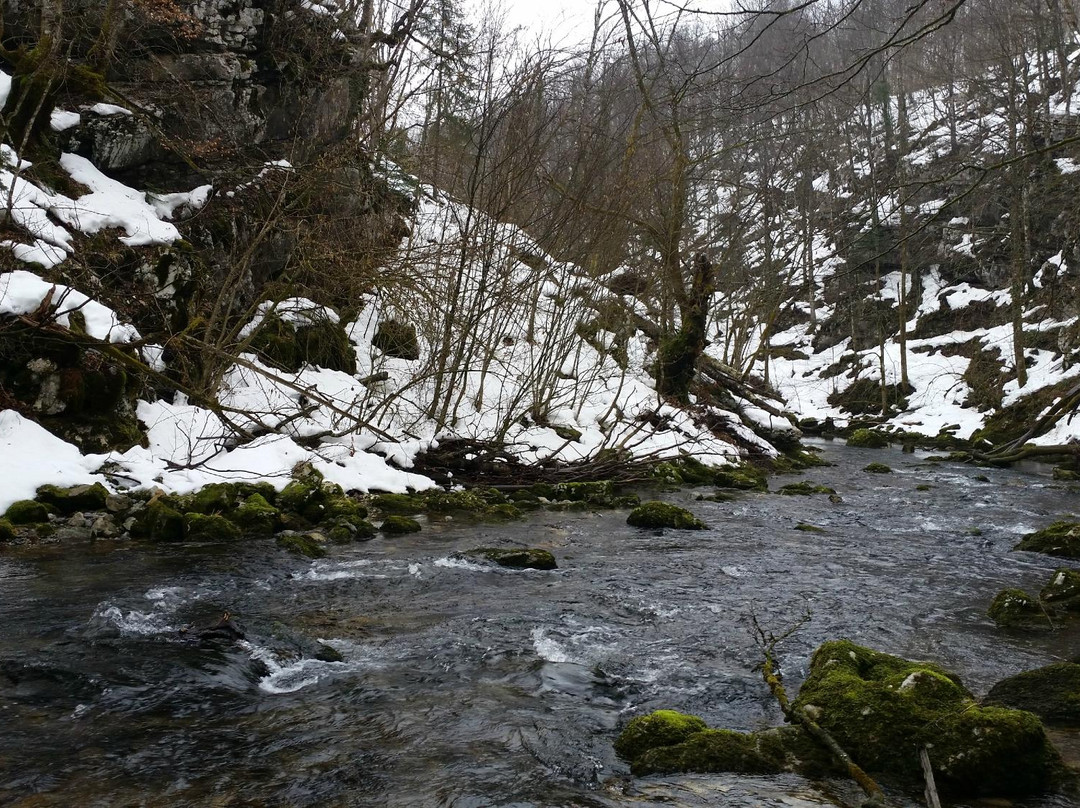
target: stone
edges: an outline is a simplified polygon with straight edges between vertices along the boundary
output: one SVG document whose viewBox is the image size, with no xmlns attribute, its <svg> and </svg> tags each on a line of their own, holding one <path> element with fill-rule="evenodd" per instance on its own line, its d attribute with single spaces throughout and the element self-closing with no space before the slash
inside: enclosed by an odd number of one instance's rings
<svg viewBox="0 0 1080 808">
<path fill-rule="evenodd" d="M 0 543 L 10 542 L 14 540 L 16 535 L 14 526 L 8 519 L 0 519 Z"/>
<path fill-rule="evenodd" d="M 691 735 L 681 743 L 649 749 L 632 760 L 631 771 L 638 776 L 689 772 L 702 773 L 779 774 L 787 768 L 786 755 L 775 734 L 738 732 L 724 729 L 706 729 Z"/>
<path fill-rule="evenodd" d="M 863 471 L 867 473 L 882 474 L 887 474 L 892 473 L 893 470 L 888 465 L 877 462 L 869 464 L 863 468 Z"/>
<path fill-rule="evenodd" d="M 375 334 L 372 340 L 372 346 L 389 357 L 413 361 L 420 359 L 420 348 L 415 326 L 394 320 L 386 320 L 379 323 Z"/>
<path fill-rule="evenodd" d="M 1030 623 L 1034 620 L 1044 620 L 1045 615 L 1042 607 L 1038 601 L 1022 590 L 1013 588 L 1001 591 L 996 595 L 986 614 L 1000 626 L 1006 627 Z"/>
<path fill-rule="evenodd" d="M 704 720 L 697 716 L 681 713 L 674 710 L 658 710 L 646 715 L 633 718 L 622 731 L 616 740 L 614 746 L 616 753 L 623 759 L 632 762 L 649 750 L 681 743 L 698 733 L 708 729 Z"/>
<path fill-rule="evenodd" d="M 52 485 L 43 485 L 38 488 L 36 494 L 37 500 L 53 508 L 62 515 L 68 515 L 83 511 L 100 511 L 105 509 L 110 492 L 99 482 L 92 485 L 81 485 L 68 488 L 62 488 Z"/>
<path fill-rule="evenodd" d="M 889 444 L 889 440 L 887 436 L 879 432 L 869 429 L 861 428 L 853 431 L 848 437 L 846 442 L 848 446 L 864 448 L 886 448 Z"/>
<path fill-rule="evenodd" d="M 135 517 L 135 521 L 131 529 L 131 534 L 137 538 L 145 538 L 153 541 L 172 542 L 184 541 L 185 535 L 185 523 L 183 515 L 159 500 L 151 500 Z"/>
<path fill-rule="evenodd" d="M 1062 662 L 1009 677 L 995 684 L 987 695 L 983 703 L 1028 711 L 1037 715 L 1047 723 L 1076 728 L 1080 727 L 1080 665 L 1073 662 Z"/>
<path fill-rule="evenodd" d="M 324 557 L 327 553 L 325 546 L 327 539 L 322 533 L 312 531 L 304 533 L 290 532 L 280 534 L 276 540 L 277 545 L 294 554 L 316 559 Z"/>
<path fill-rule="evenodd" d="M 118 537 L 121 533 L 121 528 L 116 522 L 113 516 L 106 514 L 95 519 L 90 528 L 90 534 L 92 539 L 110 539 Z"/>
<path fill-rule="evenodd" d="M 778 493 L 787 496 L 808 496 L 818 494 L 836 495 L 836 491 L 829 487 L 808 481 L 800 481 L 800 482 L 788 484 L 781 487 Z"/>
<path fill-rule="evenodd" d="M 192 541 L 235 541 L 241 538 L 242 532 L 235 524 L 225 517 L 219 514 L 207 514 L 191 512 L 185 515 L 187 538 Z"/>
<path fill-rule="evenodd" d="M 657 501 L 650 501 L 644 503 L 631 511 L 627 519 L 627 524 L 637 527 L 650 528 L 668 528 L 698 530 L 706 529 L 706 525 L 687 510 L 669 503 Z"/>
<path fill-rule="evenodd" d="M 271 535 L 276 530 L 280 520 L 279 511 L 274 507 L 260 494 L 252 494 L 246 498 L 240 506 L 228 516 L 244 533 L 251 535 Z"/>
<path fill-rule="evenodd" d="M 397 515 L 389 515 L 385 519 L 379 529 L 384 533 L 394 535 L 399 535 L 417 532 L 421 531 L 421 525 L 415 520 L 408 517 Z"/>
<path fill-rule="evenodd" d="M 49 515 L 48 508 L 41 503 L 33 500 L 19 500 L 11 504 L 3 516 L 7 521 L 15 525 L 20 525 L 47 522 Z"/>
<path fill-rule="evenodd" d="M 1026 535 L 1013 549 L 1018 550 L 1037 552 L 1059 557 L 1074 558 L 1080 558 L 1080 523 L 1065 521 L 1057 521 L 1042 530 Z"/>
<path fill-rule="evenodd" d="M 456 553 L 454 557 L 469 560 L 484 560 L 503 567 L 518 569 L 553 570 L 557 568 L 556 560 L 550 551 L 532 548 L 500 548 L 482 547 Z"/>
</svg>

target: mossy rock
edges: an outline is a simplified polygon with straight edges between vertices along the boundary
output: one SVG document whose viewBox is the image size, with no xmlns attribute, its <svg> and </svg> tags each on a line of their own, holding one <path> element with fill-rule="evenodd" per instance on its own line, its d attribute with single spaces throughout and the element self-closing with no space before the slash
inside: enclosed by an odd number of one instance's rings
<svg viewBox="0 0 1080 808">
<path fill-rule="evenodd" d="M 38 488 L 36 494 L 37 500 L 51 507 L 63 515 L 71 515 L 79 512 L 100 511 L 105 509 L 109 491 L 99 482 L 92 485 L 82 485 L 66 488 L 62 488 L 52 485 L 44 485 Z"/>
<path fill-rule="evenodd" d="M 279 535 L 275 540 L 278 546 L 294 554 L 316 559 L 324 557 L 327 553 L 325 546 L 327 538 L 318 532 L 310 532 L 304 533 L 292 532 Z"/>
<path fill-rule="evenodd" d="M 699 717 L 670 710 L 658 710 L 647 715 L 633 718 L 619 735 L 614 744 L 615 751 L 624 760 L 632 762 L 650 750 L 679 744 L 687 740 L 692 736 L 707 729 L 706 723 Z"/>
<path fill-rule="evenodd" d="M 915 488 L 916 491 L 921 492 L 926 492 L 932 490 L 934 486 L 927 484 L 918 484 Z"/>
<path fill-rule="evenodd" d="M 747 465 L 717 470 L 713 476 L 713 483 L 716 487 L 748 491 L 766 492 L 768 488 L 765 472 L 755 467 Z"/>
<path fill-rule="evenodd" d="M 614 483 L 608 479 L 603 481 L 563 483 L 554 484 L 551 488 L 550 499 L 560 501 L 580 502 L 599 507 L 606 508 L 616 507 L 616 497 Z"/>
<path fill-rule="evenodd" d="M 231 483 L 214 483 L 206 486 L 194 493 L 189 501 L 188 508 L 190 512 L 200 514 L 218 514 L 233 510 L 237 505 L 239 494 L 238 485 Z"/>
<path fill-rule="evenodd" d="M 1013 549 L 1042 553 L 1053 556 L 1071 558 L 1080 558 L 1080 523 L 1065 521 L 1056 521 L 1045 529 L 1027 534 Z"/>
<path fill-rule="evenodd" d="M 827 532 L 825 529 L 818 526 L 806 523 L 798 523 L 794 529 L 800 531 L 822 534 Z"/>
<path fill-rule="evenodd" d="M 432 489 L 421 494 L 418 499 L 422 501 L 424 510 L 434 513 L 468 513 L 479 516 L 483 514 L 489 507 L 489 500 L 483 494 L 481 489 L 455 490 L 448 491 L 440 489 Z"/>
<path fill-rule="evenodd" d="M 1044 618 L 1044 611 L 1039 601 L 1020 589 L 1011 588 L 1003 590 L 996 595 L 986 614 L 1000 626 L 1011 626 L 1029 623 L 1033 620 L 1039 620 Z"/>
<path fill-rule="evenodd" d="M 391 535 L 402 535 L 421 531 L 421 525 L 415 520 L 405 516 L 397 515 L 390 515 L 385 518 L 379 529 L 383 533 Z"/>
<path fill-rule="evenodd" d="M 276 505 L 277 490 L 273 485 L 268 482 L 260 482 L 256 483 L 234 483 L 238 502 L 242 502 L 254 494 L 257 494 L 264 498 L 269 505 Z"/>
<path fill-rule="evenodd" d="M 251 494 L 228 516 L 245 534 L 269 536 L 273 534 L 279 525 L 280 519 L 279 511 L 273 506 L 260 494 Z"/>
<path fill-rule="evenodd" d="M 877 462 L 869 464 L 863 468 L 863 471 L 867 473 L 880 474 L 888 474 L 894 472 L 888 465 Z"/>
<path fill-rule="evenodd" d="M 1041 600 L 1065 606 L 1070 606 L 1074 604 L 1080 606 L 1080 572 L 1066 568 L 1058 568 L 1051 576 L 1048 582 L 1042 589 L 1039 596 Z"/>
<path fill-rule="evenodd" d="M 339 487 L 331 487 L 319 480 L 303 479 L 292 480 L 278 495 L 276 501 L 279 509 L 298 516 L 308 523 L 314 525 L 322 521 L 328 514 L 328 510 L 331 499 L 338 499 L 343 497 Z"/>
<path fill-rule="evenodd" d="M 242 534 L 239 528 L 225 517 L 218 514 L 206 514 L 192 512 L 185 514 L 187 538 L 193 541 L 235 541 L 241 538 Z"/>
<path fill-rule="evenodd" d="M 698 530 L 706 529 L 706 525 L 685 509 L 668 503 L 657 501 L 648 501 L 633 509 L 627 519 L 627 524 L 637 527 L 648 528 L 668 528 Z"/>
<path fill-rule="evenodd" d="M 0 519 L 0 543 L 4 543 L 13 541 L 16 535 L 14 526 L 8 519 Z"/>
<path fill-rule="evenodd" d="M 43 504 L 34 500 L 19 500 L 10 505 L 3 516 L 7 521 L 15 525 L 21 525 L 47 522 L 50 510 Z"/>
<path fill-rule="evenodd" d="M 368 504 L 373 508 L 384 513 L 404 515 L 410 515 L 425 512 L 425 501 L 418 496 L 406 494 L 387 493 L 375 495 L 368 500 Z"/>
<path fill-rule="evenodd" d="M 680 743 L 651 748 L 633 759 L 631 769 L 634 775 L 667 774 L 688 772 L 697 773 L 713 773 L 728 772 L 746 774 L 777 774 L 785 771 L 786 763 L 782 748 L 771 736 L 760 733 L 745 733 L 722 729 L 705 729 L 690 736 Z"/>
<path fill-rule="evenodd" d="M 1012 676 L 999 682 L 992 687 L 985 700 L 987 705 L 996 705 L 1028 711 L 1035 714 L 1048 723 L 1072 727 L 1080 727 L 1080 665 L 1073 662 L 1062 662 Z"/>
<path fill-rule="evenodd" d="M 172 542 L 184 541 L 185 535 L 185 521 L 182 514 L 160 500 L 151 500 L 136 517 L 130 533 L 137 538 L 145 538 L 153 541 Z"/>
<path fill-rule="evenodd" d="M 777 493 L 787 496 L 806 496 L 818 494 L 836 494 L 835 490 L 829 487 L 808 481 L 800 481 L 800 482 L 788 484 L 781 487 Z"/>
<path fill-rule="evenodd" d="M 385 356 L 413 361 L 420 359 L 420 348 L 415 326 L 394 320 L 387 320 L 379 323 L 372 341 L 372 346 L 379 349 Z"/>
<path fill-rule="evenodd" d="M 1007 796 L 1038 793 L 1047 789 L 1061 773 L 1061 762 L 1036 716 L 1030 713 L 993 707 L 979 707 L 957 677 L 933 664 L 911 661 L 868 649 L 845 640 L 824 643 L 813 655 L 809 674 L 793 706 L 810 714 L 867 771 L 884 773 L 915 783 L 923 780 L 917 751 L 925 744 L 931 747 L 931 759 L 939 789 L 947 796 Z"/>
<path fill-rule="evenodd" d="M 863 448 L 886 448 L 889 444 L 889 438 L 885 435 L 877 431 L 865 428 L 853 430 L 848 437 L 846 442 L 848 446 Z"/>
<path fill-rule="evenodd" d="M 521 569 L 552 570 L 557 568 L 556 560 L 551 552 L 542 549 L 528 548 L 494 548 L 487 547 L 473 549 L 454 554 L 456 557 L 468 560 L 484 560 L 506 568 Z"/>
<path fill-rule="evenodd" d="M 1080 481 L 1080 471 L 1062 467 L 1054 467 L 1052 474 L 1052 478 L 1058 481 L 1075 482 Z"/>
<path fill-rule="evenodd" d="M 295 326 L 272 314 L 263 319 L 250 343 L 250 349 L 270 364 L 296 373 L 304 364 L 342 371 L 353 375 L 356 371 L 356 358 L 355 351 L 343 327 L 327 317 L 308 324 Z"/>
</svg>

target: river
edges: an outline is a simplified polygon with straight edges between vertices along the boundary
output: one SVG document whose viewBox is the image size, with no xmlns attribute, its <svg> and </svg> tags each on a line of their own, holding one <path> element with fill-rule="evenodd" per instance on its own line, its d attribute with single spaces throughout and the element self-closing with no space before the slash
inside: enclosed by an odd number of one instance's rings
<svg viewBox="0 0 1080 808">
<path fill-rule="evenodd" d="M 1050 558 L 1009 551 L 1019 537 L 1080 506 L 1075 488 L 1051 480 L 1047 469 L 986 470 L 899 453 L 821 444 L 835 466 L 770 479 L 771 488 L 805 478 L 833 486 L 844 500 L 748 493 L 726 502 L 698 502 L 692 490 L 664 494 L 709 523 L 707 532 L 651 531 L 627 527 L 625 512 L 537 513 L 515 524 L 427 523 L 422 533 L 333 548 L 328 558 L 313 562 L 288 555 L 268 542 L 169 546 L 103 542 L 0 550 L 0 803 L 22 806 L 603 806 L 641 805 L 808 806 L 857 804 L 851 785 L 781 777 L 699 776 L 634 779 L 610 748 L 619 728 L 633 715 L 661 707 L 699 714 L 714 726 L 748 730 L 781 723 L 779 713 L 754 667 L 761 659 L 750 629 L 752 617 L 779 631 L 810 608 L 812 620 L 780 647 L 788 688 L 794 692 L 818 643 L 840 636 L 902 656 L 932 660 L 956 671 L 977 695 L 1004 676 L 1076 655 L 1078 632 L 1015 633 L 998 630 L 984 615 L 995 592 L 1010 585 L 1038 591 L 1056 565 Z M 556 572 L 512 571 L 455 561 L 453 552 L 477 546 L 515 543 L 549 548 L 559 561 Z M 245 628 L 246 640 L 197 642 L 183 627 L 212 623 L 227 610 Z M 889 463 L 896 473 L 881 476 L 860 471 L 871 460 Z M 337 650 L 344 661 L 315 660 L 320 642 Z M 1050 797 L 1024 803 L 1042 808 L 1072 804 Z M 794 530 L 800 521 L 824 528 L 824 534 Z"/>
</svg>

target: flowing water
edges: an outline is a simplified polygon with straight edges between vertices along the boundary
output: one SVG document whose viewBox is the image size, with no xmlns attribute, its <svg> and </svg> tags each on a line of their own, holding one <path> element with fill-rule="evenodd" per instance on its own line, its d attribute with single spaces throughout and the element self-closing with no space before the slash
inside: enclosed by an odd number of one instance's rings
<svg viewBox="0 0 1080 808">
<path fill-rule="evenodd" d="M 612 742 L 629 716 L 668 707 L 702 715 L 712 726 L 749 730 L 781 723 L 778 711 L 760 678 L 751 618 L 779 632 L 810 608 L 812 620 L 781 647 L 787 684 L 794 693 L 814 646 L 839 636 L 907 657 L 931 659 L 958 672 L 977 695 L 1006 675 L 1076 655 L 1076 631 L 1030 634 L 1001 632 L 983 615 L 995 592 L 1008 585 L 1039 589 L 1055 565 L 1052 559 L 1009 551 L 1020 535 L 1080 506 L 1075 490 L 1052 481 L 1045 469 L 991 470 L 925 462 L 924 457 L 825 445 L 825 456 L 838 465 L 770 480 L 772 488 L 804 477 L 835 487 L 844 500 L 742 493 L 730 502 L 695 502 L 693 491 L 670 493 L 711 525 L 702 532 L 637 530 L 625 525 L 625 513 L 540 513 L 511 525 L 427 524 L 423 533 L 331 549 L 330 558 L 312 562 L 289 556 L 267 542 L 222 546 L 156 546 L 101 543 L 0 551 L 0 803 L 27 806 L 615 806 L 638 805 L 810 806 L 852 804 L 856 795 L 846 782 L 812 783 L 797 777 L 693 776 L 635 779 L 612 753 Z M 452 560 L 454 551 L 492 544 L 543 546 L 555 552 L 558 571 L 511 571 Z M 242 624 L 247 639 L 199 641 L 184 627 L 212 624 L 226 610 Z M 874 459 L 894 466 L 892 475 L 865 474 L 860 468 Z M 318 661 L 319 642 L 338 650 L 344 661 Z M 1066 806 L 1062 798 L 1043 798 L 1027 806 Z M 794 530 L 800 521 L 822 527 L 822 534 Z"/>
</svg>

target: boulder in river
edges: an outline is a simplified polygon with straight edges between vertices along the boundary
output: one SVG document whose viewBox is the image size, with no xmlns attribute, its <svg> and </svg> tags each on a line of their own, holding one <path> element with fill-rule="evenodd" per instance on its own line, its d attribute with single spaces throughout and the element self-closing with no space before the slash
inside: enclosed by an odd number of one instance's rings
<svg viewBox="0 0 1080 808">
<path fill-rule="evenodd" d="M 500 548 L 482 547 L 456 553 L 454 557 L 470 560 L 484 560 L 506 568 L 521 569 L 551 570 L 557 568 L 556 560 L 551 552 L 546 550 L 533 548 Z"/>
<path fill-rule="evenodd" d="M 985 703 L 1024 710 L 1034 713 L 1048 723 L 1072 727 L 1080 727 L 1080 665 L 1072 662 L 1063 662 L 1011 676 L 995 684 L 986 697 Z"/>
<path fill-rule="evenodd" d="M 865 428 L 860 428 L 855 430 L 847 437 L 847 446 L 863 448 L 886 448 L 889 444 L 889 438 L 885 435 L 879 432 Z"/>
<path fill-rule="evenodd" d="M 707 527 L 704 523 L 684 508 L 660 501 L 648 501 L 633 509 L 627 519 L 627 524 L 637 527 L 650 528 L 670 528 L 699 530 Z"/>
<path fill-rule="evenodd" d="M 808 496 L 816 494 L 836 495 L 836 491 L 829 487 L 809 481 L 801 481 L 782 486 L 779 490 L 780 495 L 793 496 L 793 495 L 802 496 Z"/>
<path fill-rule="evenodd" d="M 1056 521 L 1046 528 L 1027 535 L 1013 549 L 1042 553 L 1054 556 L 1070 558 L 1080 558 L 1080 523 L 1064 521 Z"/>
<path fill-rule="evenodd" d="M 390 515 L 385 518 L 380 528 L 383 533 L 393 535 L 399 535 L 417 532 L 421 532 L 421 525 L 415 520 L 405 516 L 395 515 Z"/>
<path fill-rule="evenodd" d="M 1000 626 L 1007 627 L 1027 624 L 1033 621 L 1046 622 L 1046 613 L 1037 599 L 1020 589 L 1011 588 L 1000 591 L 992 602 L 986 614 Z"/>
<path fill-rule="evenodd" d="M 36 490 L 36 499 L 64 515 L 71 515 L 78 512 L 97 511 L 105 510 L 109 492 L 100 482 L 92 485 L 80 485 L 63 489 L 54 485 L 43 485 Z"/>
</svg>

